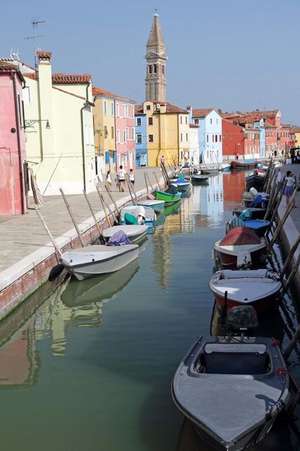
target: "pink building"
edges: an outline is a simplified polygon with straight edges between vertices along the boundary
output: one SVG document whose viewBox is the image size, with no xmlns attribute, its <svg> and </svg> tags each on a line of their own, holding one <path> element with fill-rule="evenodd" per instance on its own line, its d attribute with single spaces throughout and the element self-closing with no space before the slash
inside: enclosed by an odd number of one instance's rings
<svg viewBox="0 0 300 451">
<path fill-rule="evenodd" d="M 26 210 L 24 171 L 25 149 L 24 120 L 23 112 L 22 87 L 24 81 L 23 77 L 16 67 L 8 62 L 0 62 L 0 90 L 1 94 L 0 107 L 0 215 L 7 215 L 24 214 Z"/>
<path fill-rule="evenodd" d="M 126 98 L 120 97 L 115 98 L 115 110 L 116 132 L 116 141 L 117 163 L 117 169 L 121 164 L 126 171 L 135 167 L 135 110 L 134 112 L 135 102 Z"/>
</svg>

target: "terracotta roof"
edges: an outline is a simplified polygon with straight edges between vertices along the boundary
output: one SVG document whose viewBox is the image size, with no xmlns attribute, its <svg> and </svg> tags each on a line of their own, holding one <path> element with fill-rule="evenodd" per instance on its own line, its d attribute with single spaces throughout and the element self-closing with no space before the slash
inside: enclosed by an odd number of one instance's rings
<svg viewBox="0 0 300 451">
<path fill-rule="evenodd" d="M 85 84 L 90 83 L 91 79 L 91 75 L 87 74 L 70 74 L 58 73 L 54 73 L 52 76 L 52 82 L 55 84 Z"/>
<path fill-rule="evenodd" d="M 52 53 L 53 52 L 40 50 L 36 52 L 37 57 L 41 59 L 47 59 L 51 60 Z"/>
<path fill-rule="evenodd" d="M 198 118 L 202 117 L 206 117 L 210 112 L 214 110 L 213 108 L 205 108 L 201 109 L 193 109 L 192 112 L 192 116 Z"/>
<path fill-rule="evenodd" d="M 152 101 L 148 101 L 151 102 L 155 105 L 159 104 L 161 106 L 166 106 L 166 113 L 180 114 L 188 114 L 188 112 L 187 110 L 177 106 L 168 102 Z M 142 114 L 144 113 L 143 104 L 139 104 L 141 105 L 136 105 L 135 112 L 135 114 Z M 154 114 L 157 114 L 157 111 L 154 111 Z"/>
<path fill-rule="evenodd" d="M 12 62 L 1 61 L 0 64 L 0 71 L 3 72 L 16 72 L 18 76 L 20 79 L 21 80 L 25 82 L 22 74 L 16 65 L 11 63 Z"/>
<path fill-rule="evenodd" d="M 110 97 L 117 97 L 117 95 L 109 91 L 102 88 L 97 87 L 93 87 L 92 90 L 93 96 L 97 96 Z"/>
</svg>

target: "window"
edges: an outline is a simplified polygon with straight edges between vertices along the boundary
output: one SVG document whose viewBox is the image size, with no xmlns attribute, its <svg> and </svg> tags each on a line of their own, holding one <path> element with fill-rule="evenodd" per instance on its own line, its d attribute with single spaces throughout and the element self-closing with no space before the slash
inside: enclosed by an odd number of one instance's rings
<svg viewBox="0 0 300 451">
<path fill-rule="evenodd" d="M 125 141 L 129 140 L 130 136 L 129 138 L 129 129 L 130 128 L 126 127 L 124 135 L 125 136 L 124 141 Z"/>
<path fill-rule="evenodd" d="M 180 137 L 180 141 L 183 142 L 183 134 L 181 132 Z"/>
<path fill-rule="evenodd" d="M 106 139 L 108 135 L 108 131 L 107 126 L 104 126 L 104 136 Z"/>
<path fill-rule="evenodd" d="M 142 144 L 142 134 L 137 134 L 136 137 L 136 143 L 138 144 Z"/>
<path fill-rule="evenodd" d="M 111 126 L 111 138 L 114 139 L 114 128 L 115 127 Z"/>
<path fill-rule="evenodd" d="M 189 117 L 185 116 L 185 123 L 187 126 L 188 122 L 188 118 Z"/>
<path fill-rule="evenodd" d="M 180 116 L 180 124 L 182 124 L 182 116 Z"/>
<path fill-rule="evenodd" d="M 148 68 L 149 74 L 152 74 L 152 65 L 149 65 Z"/>
<path fill-rule="evenodd" d="M 212 135 L 212 141 L 214 144 L 214 135 Z"/>
<path fill-rule="evenodd" d="M 195 125 L 199 125 L 199 119 L 195 119 L 194 121 Z"/>
<path fill-rule="evenodd" d="M 215 135 L 215 142 L 218 142 L 218 135 Z"/>
<path fill-rule="evenodd" d="M 146 106 L 147 111 L 148 110 L 152 109 L 151 108 L 149 104 Z"/>
<path fill-rule="evenodd" d="M 154 142 L 154 139 L 152 134 L 150 134 L 149 137 L 149 142 L 152 142 L 150 143 Z"/>
<path fill-rule="evenodd" d="M 111 106 L 111 116 L 114 116 L 114 104 L 112 101 Z"/>
<path fill-rule="evenodd" d="M 137 118 L 136 120 L 136 124 L 137 126 L 141 126 L 141 118 Z"/>
<path fill-rule="evenodd" d="M 223 141 L 222 140 L 222 135 L 220 133 L 219 138 L 219 142 Z"/>
<path fill-rule="evenodd" d="M 165 67 L 166 66 L 162 65 L 162 73 L 164 76 L 165 72 Z"/>
<path fill-rule="evenodd" d="M 154 72 L 156 75 L 157 71 L 157 64 L 154 64 Z"/>
<path fill-rule="evenodd" d="M 153 125 L 153 119 L 154 118 L 150 117 L 148 119 L 148 125 Z"/>
<path fill-rule="evenodd" d="M 116 103 L 116 116 L 119 117 L 119 105 L 120 104 Z"/>
<path fill-rule="evenodd" d="M 104 112 L 106 115 L 107 111 L 107 104 L 105 100 L 104 102 Z"/>
<path fill-rule="evenodd" d="M 117 143 L 120 143 L 120 130 L 117 130 Z"/>
<path fill-rule="evenodd" d="M 210 120 L 210 124 L 212 124 L 212 117 Z"/>
<path fill-rule="evenodd" d="M 188 133 L 186 133 L 186 142 L 188 142 Z"/>
</svg>

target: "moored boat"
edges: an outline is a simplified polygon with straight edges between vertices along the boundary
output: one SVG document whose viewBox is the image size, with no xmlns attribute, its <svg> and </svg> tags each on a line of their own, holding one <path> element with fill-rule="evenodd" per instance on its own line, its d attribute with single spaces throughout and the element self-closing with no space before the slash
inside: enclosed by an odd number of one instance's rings
<svg viewBox="0 0 300 451">
<path fill-rule="evenodd" d="M 140 224 L 132 225 L 122 224 L 116 226 L 110 227 L 103 230 L 102 234 L 105 240 L 108 241 L 116 232 L 121 231 L 125 233 L 129 239 L 133 244 L 138 243 L 142 241 L 146 238 L 147 234 L 147 225 L 138 225 Z"/>
<path fill-rule="evenodd" d="M 158 213 L 164 209 L 165 202 L 161 200 L 151 199 L 145 199 L 138 202 L 139 207 L 140 206 L 152 208 L 156 213 Z"/>
<path fill-rule="evenodd" d="M 205 185 L 209 184 L 209 177 L 208 175 L 198 174 L 193 174 L 191 177 L 192 184 L 196 185 L 199 184 Z"/>
<path fill-rule="evenodd" d="M 227 230 L 229 230 L 233 229 L 237 227 L 246 227 L 252 229 L 259 237 L 263 237 L 271 225 L 271 222 L 267 220 L 261 219 L 243 219 L 242 214 L 239 216 L 233 216 L 232 219 L 228 222 L 227 226 Z"/>
<path fill-rule="evenodd" d="M 242 214 L 247 216 L 249 220 L 250 219 L 262 219 L 265 217 L 266 209 L 267 208 L 260 208 L 250 207 L 246 209 L 237 209 L 233 210 L 233 214 L 239 217 Z"/>
<path fill-rule="evenodd" d="M 259 172 L 256 168 L 255 172 L 257 173 L 250 174 L 250 175 L 246 177 L 246 188 L 248 192 L 253 186 L 257 191 L 262 191 L 264 187 L 265 181 L 265 172 Z"/>
<path fill-rule="evenodd" d="M 185 180 L 181 178 L 177 179 L 171 179 L 170 182 L 171 186 L 175 187 L 176 188 L 178 192 L 185 192 L 190 189 L 191 186 L 190 182 Z"/>
<path fill-rule="evenodd" d="M 171 193 L 159 191 L 156 191 L 155 193 L 155 197 L 156 199 L 165 201 L 165 206 L 169 206 L 180 202 L 181 198 L 181 193 L 177 192 L 178 193 Z"/>
<path fill-rule="evenodd" d="M 257 163 L 256 161 L 238 160 L 235 160 L 231 161 L 231 169 L 252 169 L 256 167 Z"/>
<path fill-rule="evenodd" d="M 253 230 L 245 227 L 236 227 L 229 231 L 223 239 L 216 242 L 214 246 L 214 256 L 217 267 L 225 269 L 252 268 L 260 268 L 266 264 L 267 250 L 266 243 L 263 238 L 259 238 Z"/>
<path fill-rule="evenodd" d="M 61 262 L 67 271 L 73 275 L 79 280 L 98 275 L 111 273 L 120 270 L 137 258 L 139 254 L 138 245 L 134 244 L 125 244 L 119 246 L 93 245 L 82 248 L 71 250 L 64 253 L 61 258 Z"/>
<path fill-rule="evenodd" d="M 241 451 L 249 447 L 254 446 L 266 437 L 278 415 L 288 406 L 290 399 L 288 371 L 278 343 L 270 338 L 256 337 L 226 337 L 216 337 L 200 338 L 194 345 L 179 366 L 175 374 L 172 385 L 172 396 L 176 406 L 196 427 L 199 435 L 204 443 L 211 449 L 222 451 Z"/>
<path fill-rule="evenodd" d="M 281 289 L 282 285 L 278 274 L 266 269 L 257 269 L 255 270 L 224 270 L 218 271 L 210 278 L 209 286 L 214 294 L 216 303 L 221 306 L 225 305 L 227 309 L 241 305 L 250 305 L 254 307 L 258 314 L 278 307 L 281 296 Z"/>
<path fill-rule="evenodd" d="M 156 219 L 156 215 L 154 210 L 152 208 L 139 205 L 127 205 L 121 209 L 121 223 L 130 224 L 130 225 L 139 224 L 145 224 L 152 227 Z"/>
</svg>

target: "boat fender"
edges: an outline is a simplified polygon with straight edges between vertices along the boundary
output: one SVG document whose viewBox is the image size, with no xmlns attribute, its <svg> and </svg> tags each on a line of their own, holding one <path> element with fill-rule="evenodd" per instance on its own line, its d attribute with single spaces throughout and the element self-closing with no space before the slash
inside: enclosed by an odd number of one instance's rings
<svg viewBox="0 0 300 451">
<path fill-rule="evenodd" d="M 62 264 L 56 264 L 51 270 L 48 277 L 48 281 L 52 282 L 53 281 L 57 279 L 60 274 L 61 274 L 64 269 L 64 265 Z"/>
</svg>

